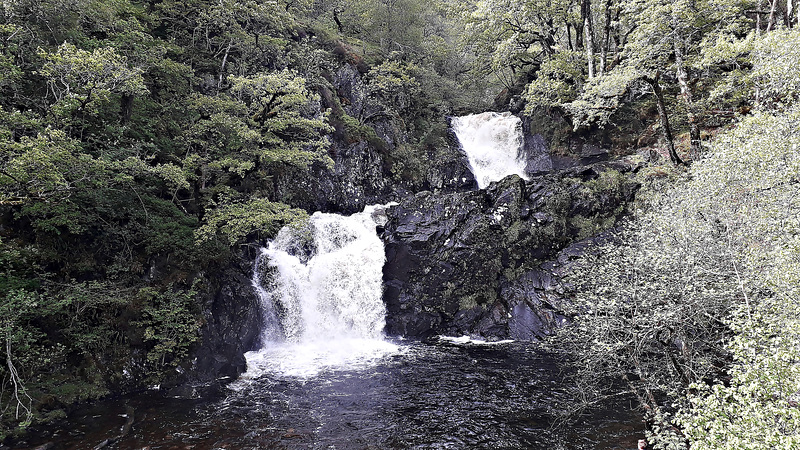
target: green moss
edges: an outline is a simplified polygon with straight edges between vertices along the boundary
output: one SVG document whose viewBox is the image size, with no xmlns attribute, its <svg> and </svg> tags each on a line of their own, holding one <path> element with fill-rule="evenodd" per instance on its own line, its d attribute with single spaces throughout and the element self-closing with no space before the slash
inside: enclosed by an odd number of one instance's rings
<svg viewBox="0 0 800 450">
<path fill-rule="evenodd" d="M 578 234 L 577 238 L 580 240 L 590 237 L 598 233 L 602 229 L 597 221 L 598 217 L 588 218 L 581 215 L 577 215 L 569 218 L 569 224 L 573 227 L 577 229 Z"/>
<path fill-rule="evenodd" d="M 518 241 L 520 237 L 527 229 L 527 223 L 521 220 L 519 220 L 514 222 L 505 230 L 504 235 L 506 242 L 514 242 Z"/>
<path fill-rule="evenodd" d="M 469 296 L 460 298 L 459 303 L 459 310 L 467 310 L 472 309 L 479 306 L 476 296 Z"/>
<path fill-rule="evenodd" d="M 628 178 L 617 170 L 612 169 L 601 172 L 597 178 L 582 183 L 580 191 L 585 198 L 590 198 L 602 193 L 618 193 L 622 191 L 624 184 L 628 182 Z"/>
</svg>

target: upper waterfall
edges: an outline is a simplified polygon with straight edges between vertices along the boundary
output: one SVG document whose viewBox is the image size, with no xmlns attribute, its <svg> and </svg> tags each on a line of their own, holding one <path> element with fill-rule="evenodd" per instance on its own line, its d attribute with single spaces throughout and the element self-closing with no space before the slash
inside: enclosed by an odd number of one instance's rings
<svg viewBox="0 0 800 450">
<path fill-rule="evenodd" d="M 458 138 L 467 157 L 474 175 L 480 188 L 484 188 L 494 181 L 498 181 L 511 174 L 516 174 L 527 180 L 525 173 L 526 161 L 519 155 L 523 144 L 522 124 L 520 119 L 508 112 L 501 113 L 491 112 L 485 112 L 477 114 L 452 118 L 452 128 Z"/>
<path fill-rule="evenodd" d="M 374 230 L 383 217 L 383 206 L 369 206 L 364 212 L 348 216 L 316 212 L 305 227 L 284 227 L 268 247 L 262 249 L 254 270 L 253 284 L 261 299 L 265 314 L 264 349 L 248 353 L 248 372 L 251 376 L 266 371 L 275 371 L 290 375 L 312 375 L 325 368 L 351 365 L 355 362 L 382 355 L 397 348 L 382 340 L 386 311 L 382 299 L 382 270 L 385 259 L 383 243 Z"/>
</svg>

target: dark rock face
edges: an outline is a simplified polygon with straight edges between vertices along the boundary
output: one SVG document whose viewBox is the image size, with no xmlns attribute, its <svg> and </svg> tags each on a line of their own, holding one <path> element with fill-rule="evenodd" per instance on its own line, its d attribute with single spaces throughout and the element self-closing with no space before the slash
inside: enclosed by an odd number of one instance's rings
<svg viewBox="0 0 800 450">
<path fill-rule="evenodd" d="M 201 330 L 200 346 L 195 350 L 192 371 L 193 381 L 210 382 L 226 377 L 235 378 L 246 369 L 245 352 L 255 349 L 258 345 L 263 320 L 261 307 L 256 293 L 251 284 L 252 261 L 256 258 L 254 252 L 245 251 L 228 266 L 215 271 L 213 283 L 206 292 L 200 295 L 203 308 L 203 315 L 206 321 Z"/>
<path fill-rule="evenodd" d="M 369 96 L 360 72 L 354 66 L 344 65 L 332 77 L 333 91 L 322 90 L 323 107 L 336 110 L 340 119 L 331 119 L 337 130 L 332 136 L 329 156 L 334 160 L 334 167 L 330 168 L 321 163 L 315 163 L 308 169 L 286 168 L 286 172 L 275 177 L 272 197 L 276 200 L 307 210 L 351 214 L 363 210 L 365 206 L 395 201 L 421 189 L 439 192 L 453 192 L 474 189 L 476 185 L 467 160 L 455 136 L 450 132 L 445 144 L 428 149 L 415 180 L 405 180 L 393 173 L 394 156 L 409 139 L 405 123 L 384 110 L 382 105 Z"/>
<path fill-rule="evenodd" d="M 428 155 L 426 175 L 424 190 L 440 193 L 449 193 L 473 190 L 478 188 L 477 182 L 472 171 L 467 157 L 461 148 L 461 144 L 452 129 L 448 128 L 446 147 L 430 151 Z"/>
<path fill-rule="evenodd" d="M 291 169 L 281 177 L 276 177 L 275 186 L 275 198 L 283 202 L 309 211 L 338 212 L 350 214 L 363 210 L 366 205 L 385 202 L 399 197 L 403 192 L 395 189 L 394 184 L 385 172 L 383 157 L 367 142 L 358 142 L 348 145 L 334 144 L 332 150 L 335 165 L 332 169 L 319 162 L 315 163 L 307 170 Z"/>
<path fill-rule="evenodd" d="M 595 138 L 595 135 L 585 136 L 580 134 L 568 133 L 568 137 L 562 138 L 566 141 L 559 144 L 567 146 L 557 153 L 552 149 L 558 138 L 551 136 L 547 138 L 539 131 L 553 133 L 552 130 L 539 130 L 536 123 L 527 117 L 522 117 L 522 124 L 524 141 L 522 151 L 522 157 L 527 161 L 526 174 L 530 176 L 536 176 L 554 171 L 602 162 L 609 159 L 609 143 Z M 558 121 L 552 119 L 551 126 L 557 125 Z M 543 121 L 540 117 L 539 122 Z"/>
<path fill-rule="evenodd" d="M 547 262 L 556 258 L 559 251 L 614 224 L 624 212 L 624 205 L 632 198 L 637 186 L 621 174 L 632 168 L 624 163 L 609 163 L 572 169 L 535 178 L 527 182 L 516 176 L 510 176 L 484 190 L 449 194 L 420 193 L 406 199 L 389 211 L 389 220 L 382 235 L 386 245 L 387 261 L 384 267 L 385 292 L 384 297 L 388 312 L 387 327 L 388 334 L 415 337 L 426 337 L 433 334 L 470 335 L 497 338 L 533 339 L 549 333 L 565 319 L 559 314 L 558 285 L 552 281 L 560 262 Z"/>
</svg>

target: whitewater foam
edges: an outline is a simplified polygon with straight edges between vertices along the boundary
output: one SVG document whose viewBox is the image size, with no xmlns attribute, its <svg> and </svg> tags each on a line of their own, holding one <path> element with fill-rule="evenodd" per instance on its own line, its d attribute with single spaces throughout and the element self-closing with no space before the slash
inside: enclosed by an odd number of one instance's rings
<svg viewBox="0 0 800 450">
<path fill-rule="evenodd" d="M 508 112 L 501 113 L 491 112 L 482 113 L 452 118 L 451 122 L 453 130 L 458 138 L 470 164 L 473 173 L 480 188 L 484 188 L 492 182 L 501 180 L 509 175 L 515 174 L 527 180 L 526 170 L 526 161 L 520 156 L 523 143 L 522 124 L 520 119 Z"/>
<path fill-rule="evenodd" d="M 322 371 L 364 366 L 399 350 L 398 346 L 384 340 L 383 332 L 386 312 L 382 299 L 382 270 L 385 259 L 383 244 L 374 229 L 386 220 L 384 212 L 387 206 L 368 206 L 364 212 L 348 216 L 316 212 L 304 227 L 284 227 L 266 249 L 262 249 L 253 274 L 253 285 L 261 300 L 266 326 L 262 333 L 263 348 L 246 354 L 248 369 L 243 378 L 255 378 L 264 372 L 295 377 L 311 377 Z"/>
</svg>

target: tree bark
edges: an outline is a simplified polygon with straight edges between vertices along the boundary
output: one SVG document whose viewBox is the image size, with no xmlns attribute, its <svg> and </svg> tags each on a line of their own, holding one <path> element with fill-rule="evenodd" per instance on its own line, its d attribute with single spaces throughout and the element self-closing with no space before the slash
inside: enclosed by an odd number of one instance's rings
<svg viewBox="0 0 800 450">
<path fill-rule="evenodd" d="M 341 21 L 340 22 L 339 13 L 341 12 L 338 8 L 334 8 L 333 11 L 333 18 L 337 26 L 339 33 L 343 33 L 343 25 Z"/>
<path fill-rule="evenodd" d="M 768 24 L 767 29 L 768 32 L 772 30 L 774 28 L 775 22 L 775 17 L 777 9 L 778 4 L 778 0 L 772 0 L 772 4 L 771 6 Z"/>
<path fill-rule="evenodd" d="M 575 52 L 575 48 L 572 40 L 571 31 L 571 24 L 568 22 L 566 22 L 566 28 L 567 38 L 570 50 Z"/>
<path fill-rule="evenodd" d="M 606 71 L 606 64 L 610 45 L 610 41 L 612 17 L 611 14 L 612 0 L 606 0 L 605 9 L 605 21 L 603 29 L 603 35 L 601 45 L 601 55 L 599 60 L 598 69 L 599 74 L 603 75 Z"/>
<path fill-rule="evenodd" d="M 584 26 L 584 30 L 586 42 L 586 51 L 588 63 L 588 75 L 589 79 L 594 78 L 595 74 L 595 68 L 594 53 L 595 45 L 591 9 L 591 0 L 583 0 L 582 7 L 582 13 Z"/>
<path fill-rule="evenodd" d="M 693 100 L 693 96 L 683 58 L 683 50 L 679 41 L 676 38 L 673 43 L 674 45 L 676 69 L 676 74 L 679 84 L 681 92 L 681 96 L 687 108 L 687 117 L 690 129 L 690 154 L 693 159 L 697 159 L 700 156 L 702 149 L 698 120 L 698 116 L 696 112 L 696 107 Z"/>
<path fill-rule="evenodd" d="M 233 44 L 233 39 L 231 39 L 225 51 L 224 56 L 221 63 L 219 78 L 218 83 L 218 90 L 221 89 L 221 86 L 224 79 L 224 72 L 228 57 Z"/>
<path fill-rule="evenodd" d="M 785 20 L 785 24 L 787 28 L 792 28 L 793 0 L 787 0 L 787 6 Z"/>
<path fill-rule="evenodd" d="M 685 164 L 681 158 L 677 155 L 666 109 L 664 101 L 663 92 L 660 86 L 659 78 L 661 73 L 657 72 L 653 77 L 645 77 L 644 80 L 650 84 L 656 99 L 661 125 L 663 135 L 666 142 L 670 159 L 676 166 Z"/>
<path fill-rule="evenodd" d="M 122 125 L 127 124 L 130 120 L 132 113 L 134 96 L 130 94 L 122 94 L 120 101 L 120 121 Z"/>
<path fill-rule="evenodd" d="M 757 4 L 756 19 L 756 34 L 759 35 L 761 34 L 761 15 L 763 3 L 763 0 L 758 0 Z"/>
</svg>

